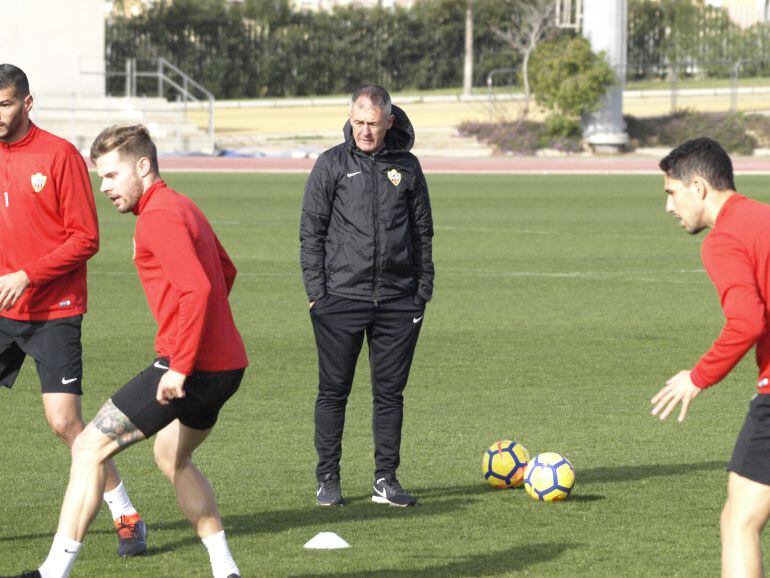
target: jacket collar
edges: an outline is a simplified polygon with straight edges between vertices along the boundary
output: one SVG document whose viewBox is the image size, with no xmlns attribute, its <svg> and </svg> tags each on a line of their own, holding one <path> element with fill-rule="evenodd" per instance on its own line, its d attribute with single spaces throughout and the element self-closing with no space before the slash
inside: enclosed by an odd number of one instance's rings
<svg viewBox="0 0 770 578">
<path fill-rule="evenodd" d="M 29 129 L 24 137 L 19 140 L 12 143 L 0 143 L 3 148 L 12 149 L 23 148 L 30 144 L 40 130 L 30 119 Z"/>
<path fill-rule="evenodd" d="M 153 195 L 158 189 L 167 187 L 165 183 L 162 179 L 158 179 L 147 189 L 143 193 L 135 207 L 134 206 L 133 213 L 136 215 L 141 215 Z"/>
</svg>

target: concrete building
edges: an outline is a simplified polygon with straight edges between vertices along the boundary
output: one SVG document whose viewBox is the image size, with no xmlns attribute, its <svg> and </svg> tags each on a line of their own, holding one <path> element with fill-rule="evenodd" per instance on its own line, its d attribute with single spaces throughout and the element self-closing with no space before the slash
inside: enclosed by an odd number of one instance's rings
<svg viewBox="0 0 770 578">
<path fill-rule="evenodd" d="M 707 4 L 712 6 L 726 9 L 732 21 L 745 28 L 758 23 L 763 23 L 770 22 L 770 0 L 707 0 Z"/>
<path fill-rule="evenodd" d="M 65 2 L 46 0 L 3 1 L 3 19 L 5 23 L 2 42 L 2 61 L 17 65 L 27 73 L 34 97 L 105 97 L 105 63 L 104 59 L 105 27 L 105 9 L 103 0 L 69 0 Z"/>
<path fill-rule="evenodd" d="M 397 6 L 407 8 L 411 8 L 419 0 L 290 0 L 290 4 L 293 10 L 298 11 L 327 11 L 339 7 L 352 6 L 370 8 L 379 6 L 387 9 L 391 9 Z"/>
</svg>

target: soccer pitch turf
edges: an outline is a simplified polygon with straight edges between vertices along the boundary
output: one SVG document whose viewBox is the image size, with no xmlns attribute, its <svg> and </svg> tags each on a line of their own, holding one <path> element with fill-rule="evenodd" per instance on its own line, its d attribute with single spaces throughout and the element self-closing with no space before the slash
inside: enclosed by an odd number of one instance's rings
<svg viewBox="0 0 770 578">
<path fill-rule="evenodd" d="M 726 462 L 754 389 L 756 370 L 750 354 L 726 380 L 696 399 L 684 424 L 650 417 L 650 398 L 669 376 L 692 365 L 718 334 L 722 321 L 718 299 L 699 262 L 701 236 L 688 236 L 666 212 L 660 176 L 428 176 L 435 223 L 436 291 L 428 308 L 407 391 L 400 480 L 421 502 L 407 511 L 370 503 L 372 474 L 371 397 L 365 348 L 348 406 L 341 483 L 349 505 L 340 509 L 315 507 L 313 411 L 317 379 L 316 356 L 298 262 L 298 225 L 304 175 L 168 174 L 168 184 L 193 198 L 206 213 L 240 271 L 230 300 L 252 362 L 240 390 L 223 410 L 218 427 L 194 457 L 217 493 L 229 542 L 243 576 L 687 576 L 719 574 L 719 514 L 725 496 Z M 0 504 L 0 575 L 36 567 L 48 552 L 68 474 L 69 454 L 45 424 L 34 366 L 28 360 L 13 391 L 0 390 L 5 438 L 0 448 L 3 494 Z M 103 247 L 89 265 L 90 310 L 84 323 L 85 415 L 89 420 L 107 396 L 151 361 L 154 326 L 130 258 L 134 216 L 119 214 L 98 195 Z M 210 577 L 207 553 L 182 517 L 170 486 L 154 465 L 150 443 L 144 442 L 116 458 L 129 492 L 149 527 L 149 553 L 138 559 L 119 560 L 108 510 L 101 508 L 72 576 Z M 503 437 L 520 441 L 533 454 L 555 450 L 572 460 L 578 477 L 570 500 L 557 504 L 534 503 L 522 490 L 491 490 L 481 477 L 481 455 L 490 444 Z M 353 546 L 337 551 L 305 551 L 302 545 L 320 531 L 335 531 Z M 740 192 L 768 202 L 767 178 L 743 176 L 736 179 Z"/>
</svg>

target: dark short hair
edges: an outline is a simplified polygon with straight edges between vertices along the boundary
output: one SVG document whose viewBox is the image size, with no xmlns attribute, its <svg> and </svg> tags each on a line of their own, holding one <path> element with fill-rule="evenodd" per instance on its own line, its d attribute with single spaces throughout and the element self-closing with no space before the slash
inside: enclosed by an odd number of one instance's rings
<svg viewBox="0 0 770 578">
<path fill-rule="evenodd" d="M 23 98 L 30 94 L 28 78 L 23 70 L 11 64 L 4 63 L 0 65 L 0 90 L 14 87 L 16 96 Z"/>
<path fill-rule="evenodd" d="M 670 152 L 659 164 L 660 169 L 669 177 L 689 184 L 695 176 L 699 176 L 709 182 L 711 186 L 718 190 L 735 190 L 733 167 L 730 157 L 717 141 L 704 137 L 689 140 L 683 143 Z"/>
<path fill-rule="evenodd" d="M 157 149 L 146 127 L 140 125 L 113 125 L 104 129 L 96 138 L 90 149 L 90 158 L 95 164 L 98 158 L 117 149 L 121 158 L 135 161 L 145 157 L 150 160 L 152 169 L 156 174 L 160 175 L 157 157 Z"/>
<path fill-rule="evenodd" d="M 373 105 L 379 108 L 388 116 L 391 114 L 391 98 L 387 90 L 380 85 L 374 84 L 366 84 L 361 86 L 354 91 L 351 99 L 351 103 L 355 103 L 360 97 L 364 97 L 371 101 Z"/>
</svg>

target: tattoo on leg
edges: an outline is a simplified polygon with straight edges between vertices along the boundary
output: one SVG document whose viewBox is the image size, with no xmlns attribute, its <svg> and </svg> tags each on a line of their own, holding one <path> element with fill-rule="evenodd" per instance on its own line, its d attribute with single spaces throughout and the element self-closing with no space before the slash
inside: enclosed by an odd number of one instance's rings
<svg viewBox="0 0 770 578">
<path fill-rule="evenodd" d="M 111 400 L 108 400 L 99 411 L 92 422 L 97 429 L 104 434 L 117 442 L 119 446 L 124 447 L 144 439 L 142 432 L 129 420 L 127 416 L 116 407 Z"/>
</svg>

